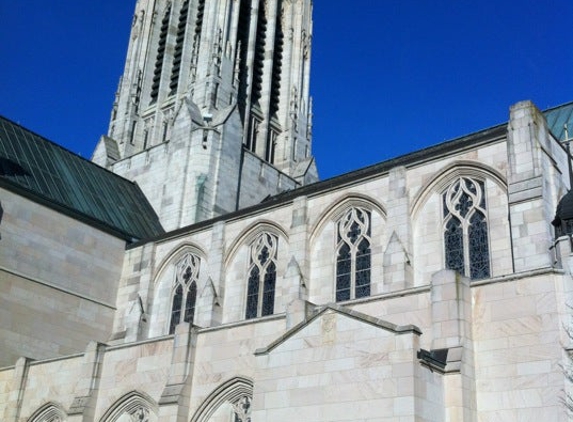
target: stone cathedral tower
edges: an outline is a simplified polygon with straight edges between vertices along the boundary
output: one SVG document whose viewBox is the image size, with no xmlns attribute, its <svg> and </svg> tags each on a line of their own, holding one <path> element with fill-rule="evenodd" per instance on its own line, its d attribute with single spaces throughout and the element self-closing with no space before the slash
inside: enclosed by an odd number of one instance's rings
<svg viewBox="0 0 573 422">
<path fill-rule="evenodd" d="M 93 161 L 139 184 L 153 206 L 166 230 L 171 230 L 260 202 L 264 198 L 317 180 L 316 166 L 311 154 L 312 104 L 309 95 L 310 56 L 312 36 L 312 0 L 139 0 L 136 5 L 124 73 L 120 81 L 113 108 L 108 134 L 102 137 L 94 153 Z"/>
</svg>

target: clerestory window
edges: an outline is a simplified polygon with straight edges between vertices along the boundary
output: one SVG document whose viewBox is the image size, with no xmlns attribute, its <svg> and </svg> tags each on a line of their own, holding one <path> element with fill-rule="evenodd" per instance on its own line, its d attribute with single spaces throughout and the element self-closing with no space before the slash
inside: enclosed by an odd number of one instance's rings
<svg viewBox="0 0 573 422">
<path fill-rule="evenodd" d="M 336 287 L 336 302 L 370 296 L 371 273 L 371 213 L 365 209 L 357 208 L 352 208 L 337 222 L 337 236 Z"/>
<path fill-rule="evenodd" d="M 248 281 L 246 311 L 246 319 L 255 318 L 259 316 L 265 316 L 274 314 L 274 307 L 276 276 L 276 267 L 278 238 L 273 235 L 266 233 L 262 233 L 251 246 L 251 252 L 249 269 L 248 274 Z"/>
<path fill-rule="evenodd" d="M 461 177 L 443 193 L 443 200 L 445 263 L 446 268 L 454 270 L 474 280 L 490 277 L 490 265 L 487 214 L 484 182 L 467 177 Z"/>
<path fill-rule="evenodd" d="M 197 296 L 197 286 L 199 278 L 200 264 L 200 258 L 192 254 L 186 254 L 179 262 L 176 266 L 176 272 L 173 289 L 173 294 L 171 318 L 169 333 L 173 334 L 177 325 L 182 322 L 193 323 Z"/>
</svg>

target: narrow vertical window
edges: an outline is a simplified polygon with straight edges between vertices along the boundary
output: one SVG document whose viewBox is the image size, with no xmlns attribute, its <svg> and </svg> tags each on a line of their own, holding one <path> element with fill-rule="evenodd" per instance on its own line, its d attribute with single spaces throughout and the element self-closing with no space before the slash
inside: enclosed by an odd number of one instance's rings
<svg viewBox="0 0 573 422">
<path fill-rule="evenodd" d="M 195 311 L 195 307 L 197 296 L 197 288 L 200 266 L 200 258 L 192 254 L 186 254 L 179 262 L 176 266 L 176 272 L 173 289 L 173 294 L 170 326 L 169 333 L 173 334 L 177 325 L 182 322 L 193 323 Z"/>
<path fill-rule="evenodd" d="M 278 135 L 278 131 L 271 127 L 269 130 L 267 137 L 267 142 L 265 156 L 265 160 L 270 163 L 274 165 L 275 155 L 275 151 Z"/>
<path fill-rule="evenodd" d="M 249 151 L 256 152 L 257 142 L 257 138 L 261 121 L 257 117 L 253 116 L 251 118 L 251 123 L 249 127 L 249 133 L 245 145 Z"/>
<path fill-rule="evenodd" d="M 173 62 L 170 83 L 170 95 L 174 95 L 177 91 L 179 80 L 183 51 L 184 44 L 186 33 L 187 24 L 189 8 L 189 0 L 185 0 L 180 11 L 175 45 L 173 57 Z"/>
<path fill-rule="evenodd" d="M 158 98 L 161 78 L 164 62 L 165 53 L 171 10 L 171 6 L 168 6 L 167 10 L 166 10 L 161 23 L 160 34 L 158 44 L 156 60 L 151 90 L 151 104 L 155 103 Z"/>
<path fill-rule="evenodd" d="M 488 230 L 486 214 L 486 204 L 484 183 L 467 177 L 461 177 L 450 186 L 443 195 L 444 233 L 445 263 L 446 268 L 454 270 L 473 279 L 481 279 L 490 277 L 490 264 Z"/>
<path fill-rule="evenodd" d="M 336 301 L 341 301 L 370 296 L 371 274 L 371 215 L 369 211 L 358 208 L 351 208 L 337 224 L 337 250 L 336 273 Z"/>
<path fill-rule="evenodd" d="M 275 288 L 276 282 L 276 270 L 277 248 L 278 240 L 275 236 L 263 232 L 251 246 L 251 251 L 250 264 L 248 274 L 246 311 L 245 315 L 247 319 L 263 316 L 272 315 L 274 311 Z"/>
</svg>

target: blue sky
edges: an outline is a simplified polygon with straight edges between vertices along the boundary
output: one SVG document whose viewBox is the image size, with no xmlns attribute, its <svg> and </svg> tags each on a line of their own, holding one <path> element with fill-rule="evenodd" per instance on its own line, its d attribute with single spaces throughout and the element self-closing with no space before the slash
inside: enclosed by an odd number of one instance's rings
<svg viewBox="0 0 573 422">
<path fill-rule="evenodd" d="M 314 150 L 321 178 L 330 177 L 507 121 L 509 106 L 518 101 L 531 98 L 542 110 L 573 100 L 570 82 L 573 74 L 573 2 L 569 0 L 497 0 L 315 0 L 313 56 L 311 89 L 314 97 Z M 89 157 L 100 135 L 106 132 L 115 90 L 123 68 L 134 0 L 79 1 L 75 0 L 19 0 L 0 2 L 0 81 L 0 114 L 5 116 L 85 157 Z"/>
</svg>

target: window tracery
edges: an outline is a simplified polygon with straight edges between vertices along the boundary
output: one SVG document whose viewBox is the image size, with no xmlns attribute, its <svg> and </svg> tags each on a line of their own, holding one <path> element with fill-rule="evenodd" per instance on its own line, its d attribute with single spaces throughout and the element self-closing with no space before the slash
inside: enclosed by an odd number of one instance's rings
<svg viewBox="0 0 573 422">
<path fill-rule="evenodd" d="M 360 208 L 352 208 L 337 222 L 337 242 L 336 249 L 337 253 L 336 270 L 336 301 L 341 301 L 370 296 L 371 242 L 371 212 Z"/>
<path fill-rule="evenodd" d="M 445 258 L 445 266 L 473 279 L 481 279 L 490 277 L 490 264 L 487 213 L 484 182 L 466 177 L 461 177 L 450 186 L 443 195 L 444 236 Z"/>
<path fill-rule="evenodd" d="M 200 262 L 200 258 L 194 255 L 189 253 L 182 258 L 176 266 L 176 272 L 173 289 L 173 294 L 171 318 L 169 333 L 173 334 L 177 325 L 182 322 L 193 323 L 197 293 L 197 285 L 199 280 Z"/>
<path fill-rule="evenodd" d="M 276 266 L 278 238 L 268 233 L 262 233 L 251 246 L 250 264 L 248 274 L 248 285 L 246 311 L 246 319 L 254 318 L 258 316 L 265 316 L 274 314 L 274 302 L 276 278 Z"/>
<path fill-rule="evenodd" d="M 250 397 L 245 396 L 232 405 L 234 410 L 234 422 L 251 422 L 251 401 Z"/>
<path fill-rule="evenodd" d="M 149 410 L 144 407 L 140 407 L 131 412 L 130 415 L 132 422 L 149 422 Z"/>
</svg>

